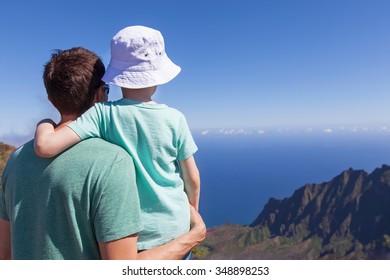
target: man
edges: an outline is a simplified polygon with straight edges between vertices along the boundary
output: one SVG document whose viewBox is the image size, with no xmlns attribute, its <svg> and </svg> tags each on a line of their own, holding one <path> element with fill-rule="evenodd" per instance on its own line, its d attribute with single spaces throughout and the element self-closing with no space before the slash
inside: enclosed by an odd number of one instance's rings
<svg viewBox="0 0 390 280">
<path fill-rule="evenodd" d="M 0 259 L 160 259 L 181 259 L 192 248 L 205 238 L 205 225 L 197 212 L 192 209 L 192 218 L 193 226 L 191 231 L 164 245 L 138 253 L 136 244 L 138 234 L 143 228 L 140 214 L 134 167 L 131 157 L 121 148 L 99 139 L 90 139 L 79 143 L 54 158 L 44 159 L 35 155 L 32 140 L 15 151 L 8 161 L 2 177 L 2 189 L 0 193 Z M 65 126 L 83 113 L 96 102 L 107 101 L 108 89 L 101 80 L 104 73 L 104 65 L 95 54 L 82 48 L 75 48 L 54 54 L 45 67 L 44 80 L 49 99 L 61 114 L 61 120 L 57 128 Z"/>
</svg>

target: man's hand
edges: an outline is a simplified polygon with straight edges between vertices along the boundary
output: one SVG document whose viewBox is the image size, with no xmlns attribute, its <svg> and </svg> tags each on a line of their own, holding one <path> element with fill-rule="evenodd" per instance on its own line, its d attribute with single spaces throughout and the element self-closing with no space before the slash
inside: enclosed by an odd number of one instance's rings
<svg viewBox="0 0 390 280">
<path fill-rule="evenodd" d="M 195 238 L 195 240 L 197 236 L 197 242 L 198 244 L 204 240 L 206 236 L 206 226 L 202 218 L 196 209 L 190 205 L 191 223 L 191 229 L 189 233 L 193 232 L 193 238 Z"/>
<path fill-rule="evenodd" d="M 180 260 L 192 249 L 205 239 L 206 233 L 206 227 L 202 218 L 198 212 L 196 211 L 194 207 L 190 206 L 191 216 L 191 227 L 190 231 L 182 235 L 168 243 L 142 252 L 138 254 L 138 259 L 171 260 Z"/>
</svg>

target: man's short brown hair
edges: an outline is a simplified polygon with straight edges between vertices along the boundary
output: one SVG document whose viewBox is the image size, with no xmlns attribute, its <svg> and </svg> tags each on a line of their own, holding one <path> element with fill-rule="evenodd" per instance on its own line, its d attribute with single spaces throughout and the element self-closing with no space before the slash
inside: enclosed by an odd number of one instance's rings
<svg viewBox="0 0 390 280">
<path fill-rule="evenodd" d="M 104 64 L 96 54 L 86 49 L 79 47 L 66 50 L 58 50 L 52 54 L 51 59 L 45 66 L 43 77 L 47 93 L 50 100 L 61 114 L 83 114 L 93 103 L 97 89 L 102 85 L 102 80 L 105 70 Z"/>
</svg>

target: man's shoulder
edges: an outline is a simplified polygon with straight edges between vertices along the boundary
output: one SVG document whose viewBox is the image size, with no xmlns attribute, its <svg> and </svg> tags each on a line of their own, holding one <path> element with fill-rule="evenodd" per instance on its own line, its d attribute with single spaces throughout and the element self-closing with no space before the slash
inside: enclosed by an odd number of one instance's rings
<svg viewBox="0 0 390 280">
<path fill-rule="evenodd" d="M 23 153 L 26 151 L 33 152 L 34 150 L 34 139 L 31 139 L 31 140 L 23 144 L 14 150 L 10 156 L 8 160 L 8 161 L 12 161 L 13 159 L 17 158 Z"/>
<path fill-rule="evenodd" d="M 32 158 L 35 156 L 34 147 L 34 141 L 33 139 L 15 149 L 11 154 L 7 160 L 3 170 L 2 169 L 2 174 L 0 171 L 0 179 L 5 180 L 3 179 L 8 176 L 6 175 L 13 170 L 15 170 L 15 166 L 21 163 L 23 164 L 31 162 Z"/>
<path fill-rule="evenodd" d="M 55 158 L 53 160 L 51 166 L 52 170 L 67 170 L 71 173 L 78 172 L 85 174 L 85 172 L 91 172 L 90 174 L 95 176 L 106 176 L 103 174 L 109 174 L 114 165 L 118 168 L 118 166 L 128 169 L 134 168 L 134 163 L 132 158 L 125 150 L 118 146 L 97 138 L 90 138 L 82 141 L 60 154 Z"/>
<path fill-rule="evenodd" d="M 99 138 L 90 138 L 80 142 L 76 145 L 69 149 L 70 150 L 77 151 L 81 150 L 85 152 L 106 153 L 123 153 L 127 154 L 127 153 L 124 149 L 119 146 Z"/>
<path fill-rule="evenodd" d="M 77 144 L 63 153 L 63 158 L 69 158 L 69 157 L 77 159 L 80 161 L 94 161 L 98 160 L 103 162 L 116 161 L 120 160 L 125 158 L 132 161 L 132 157 L 121 147 L 117 145 L 111 143 L 99 138 L 92 138 L 81 141 Z"/>
</svg>

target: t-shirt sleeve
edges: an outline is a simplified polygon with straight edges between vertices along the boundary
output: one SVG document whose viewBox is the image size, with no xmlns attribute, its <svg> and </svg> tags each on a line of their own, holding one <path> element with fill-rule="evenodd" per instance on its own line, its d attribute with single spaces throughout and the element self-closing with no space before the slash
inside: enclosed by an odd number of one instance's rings
<svg viewBox="0 0 390 280">
<path fill-rule="evenodd" d="M 102 138 L 102 133 L 101 132 L 104 125 L 102 116 L 102 112 L 103 108 L 101 103 L 96 103 L 96 104 L 79 117 L 74 121 L 67 125 L 82 139 L 85 139 L 95 137 Z"/>
<path fill-rule="evenodd" d="M 179 124 L 178 143 L 178 155 L 177 159 L 180 160 L 184 160 L 192 156 L 198 149 L 196 144 L 191 133 L 185 117 L 181 114 L 180 126 Z"/>
<path fill-rule="evenodd" d="M 6 209 L 5 198 L 4 187 L 3 189 L 4 183 L 4 179 L 5 175 L 3 172 L 2 179 L 1 177 L 2 181 L 0 187 L 0 218 L 2 218 L 4 220 L 9 221 L 9 217 L 7 212 Z"/>
<path fill-rule="evenodd" d="M 3 192 L 1 190 L 0 195 L 0 218 L 4 220 L 9 221 L 9 218 L 6 211 L 5 202 L 5 197 Z"/>
<path fill-rule="evenodd" d="M 143 228 L 140 216 L 140 206 L 138 192 L 136 184 L 135 171 L 133 162 L 130 156 L 124 150 L 123 153 L 113 166 L 108 167 L 110 170 L 101 186 L 99 186 L 99 193 L 94 203 L 95 207 L 94 212 L 94 224 L 96 236 L 98 242 L 106 242 L 115 240 L 140 232 Z"/>
</svg>

